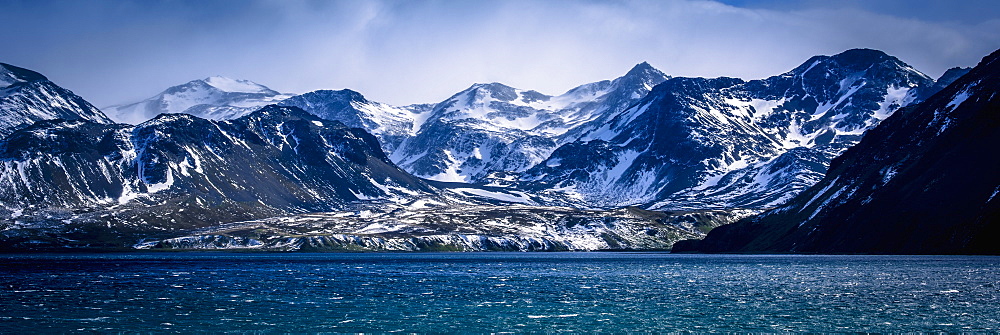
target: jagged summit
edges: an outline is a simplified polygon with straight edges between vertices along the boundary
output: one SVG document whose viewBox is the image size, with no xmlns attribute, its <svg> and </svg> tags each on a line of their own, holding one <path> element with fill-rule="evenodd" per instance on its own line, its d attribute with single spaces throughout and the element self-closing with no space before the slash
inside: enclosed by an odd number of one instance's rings
<svg viewBox="0 0 1000 335">
<path fill-rule="evenodd" d="M 635 95 L 644 95 L 656 85 L 670 78 L 670 77 L 661 71 L 653 67 L 647 62 L 643 62 L 634 66 L 622 76 L 612 80 L 605 80 L 586 84 L 575 87 L 567 91 L 563 96 L 570 96 L 581 98 L 600 99 L 602 95 L 606 97 L 602 100 L 613 100 L 624 97 L 628 99 L 611 103 L 622 103 L 635 98 Z"/>
<path fill-rule="evenodd" d="M 663 72 L 657 69 L 645 61 L 644 61 L 631 68 L 623 77 L 646 76 L 650 74 L 664 75 Z"/>
<path fill-rule="evenodd" d="M 611 83 L 612 89 L 620 91 L 620 93 L 639 94 L 645 95 L 645 92 L 651 91 L 653 87 L 662 82 L 672 78 L 661 71 L 653 67 L 648 62 L 642 62 L 634 67 L 622 77 L 616 79 Z"/>
</svg>

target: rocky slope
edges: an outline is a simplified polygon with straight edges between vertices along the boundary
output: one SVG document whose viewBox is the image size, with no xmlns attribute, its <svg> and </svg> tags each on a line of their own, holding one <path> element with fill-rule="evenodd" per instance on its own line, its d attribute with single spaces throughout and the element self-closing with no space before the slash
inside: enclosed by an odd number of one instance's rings
<svg viewBox="0 0 1000 335">
<path fill-rule="evenodd" d="M 346 127 L 339 122 L 323 120 L 294 107 L 269 106 L 241 118 L 230 121 L 212 121 L 185 114 L 165 114 L 136 126 L 60 120 L 44 121 L 15 132 L 0 143 L 0 220 L 8 246 L 37 241 L 37 234 L 18 239 L 20 228 L 66 229 L 76 227 L 99 228 L 112 235 L 127 231 L 144 234 L 295 213 L 318 212 L 349 208 L 354 203 L 423 196 L 436 192 L 433 188 L 401 170 L 388 160 L 374 137 L 360 129 Z"/>
<path fill-rule="evenodd" d="M 857 142 L 865 131 L 872 128 L 898 108 L 916 102 L 935 82 L 896 58 L 876 50 L 856 49 L 832 56 L 816 56 L 787 73 L 761 80 L 746 81 L 733 78 L 672 78 L 657 86 L 634 105 L 610 118 L 600 126 L 584 133 L 578 140 L 562 145 L 546 159 L 522 174 L 519 179 L 529 190 L 555 189 L 578 194 L 587 202 L 603 206 L 642 204 L 651 209 L 694 208 L 772 207 L 821 179 L 830 160 Z"/>
<path fill-rule="evenodd" d="M 936 82 L 893 57 L 874 50 L 850 50 L 834 56 L 817 56 L 782 76 L 750 81 L 731 78 L 671 78 L 643 62 L 618 79 L 583 85 L 557 97 L 496 84 L 477 84 L 438 104 L 395 107 L 371 101 L 354 91 L 316 91 L 285 99 L 281 94 L 250 82 L 214 77 L 169 89 L 158 97 L 132 106 L 127 115 L 159 115 L 137 125 L 113 124 L 85 102 L 67 107 L 72 115 L 16 126 L 0 142 L 0 249 L 15 250 L 73 247 L 131 248 L 136 245 L 145 248 L 239 248 L 273 250 L 542 250 L 668 249 L 677 239 L 698 238 L 709 227 L 734 221 L 785 201 L 821 179 L 830 161 L 900 107 L 921 101 L 967 70 L 952 69 Z M 37 73 L 5 67 L 4 90 L 46 81 Z M 36 95 L 41 106 L 61 106 L 70 95 Z M 212 120 L 188 114 L 160 113 L 176 109 L 225 120 Z M 283 106 L 252 107 L 281 98 Z M 632 204 L 662 212 L 621 208 Z"/>
<path fill-rule="evenodd" d="M 521 172 L 542 161 L 559 145 L 573 140 L 581 134 L 637 101 L 648 93 L 651 88 L 669 77 L 645 63 L 636 66 L 620 78 L 583 85 L 558 96 L 550 96 L 534 91 L 519 90 L 499 83 L 476 84 L 436 105 L 415 135 L 403 141 L 391 156 L 392 160 L 414 175 L 438 181 L 488 183 L 494 173 Z"/>
<path fill-rule="evenodd" d="M 113 122 L 99 110 L 84 99 L 50 81 L 44 76 L 36 72 L 0 62 L 0 138 L 8 135 L 18 128 L 22 128 L 42 120 L 62 119 L 71 120 L 85 120 L 98 123 L 107 124 Z"/>
<path fill-rule="evenodd" d="M 691 241 L 679 244 L 675 251 L 726 252 L 907 253 L 973 253 L 1000 254 L 1000 165 L 1000 157 L 993 151 L 1000 146 L 1000 56 L 999 51 L 988 56 L 968 73 L 921 104 L 901 110 L 867 134 L 861 142 L 833 161 L 829 171 L 821 181 L 784 205 L 757 218 L 713 230 L 704 241 Z"/>
<path fill-rule="evenodd" d="M 319 90 L 291 97 L 278 103 L 283 106 L 295 106 L 307 111 L 324 119 L 339 121 L 350 127 L 361 128 L 376 136 L 387 154 L 391 154 L 403 140 L 415 134 L 429 114 L 431 106 L 427 105 L 416 105 L 397 107 L 369 100 L 359 93 L 345 89 L 340 91 L 328 90 Z"/>
</svg>

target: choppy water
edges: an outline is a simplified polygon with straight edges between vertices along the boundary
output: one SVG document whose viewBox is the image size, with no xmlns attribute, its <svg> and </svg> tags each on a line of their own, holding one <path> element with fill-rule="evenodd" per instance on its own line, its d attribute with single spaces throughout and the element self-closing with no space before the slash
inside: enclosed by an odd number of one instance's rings
<svg viewBox="0 0 1000 335">
<path fill-rule="evenodd" d="M 421 332 L 632 331 L 852 331 L 875 332 L 918 331 L 1000 331 L 1000 257 L 893 256 L 677 255 L 653 253 L 432 253 L 406 254 L 219 254 L 163 253 L 157 254 L 47 255 L 0 255 L 0 332 L 19 333 L 85 331 L 112 332 L 244 332 L 249 331 L 328 332 L 372 332 L 395 331 Z"/>
</svg>

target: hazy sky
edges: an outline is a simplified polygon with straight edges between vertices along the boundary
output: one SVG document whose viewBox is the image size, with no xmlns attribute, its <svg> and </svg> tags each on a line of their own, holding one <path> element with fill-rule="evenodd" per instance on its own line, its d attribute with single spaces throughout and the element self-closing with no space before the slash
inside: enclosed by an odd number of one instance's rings
<svg viewBox="0 0 1000 335">
<path fill-rule="evenodd" d="M 881 49 L 935 78 L 952 66 L 974 66 L 982 57 L 1000 47 L 1000 0 L 972 1 L 869 0 L 847 1 L 736 0 L 722 1 L 300 1 L 292 0 L 188 1 L 180 0 L 88 1 L 0 0 L 0 61 L 36 70 L 101 107 L 151 97 L 167 87 L 213 75 L 252 80 L 282 92 L 301 93 L 313 90 L 351 88 L 373 100 L 396 104 L 438 102 L 476 82 L 496 82 L 557 95 L 579 84 L 618 77 L 643 60 L 672 76 L 761 78 L 786 72 L 815 54 L 832 54 L 858 47 Z"/>
</svg>

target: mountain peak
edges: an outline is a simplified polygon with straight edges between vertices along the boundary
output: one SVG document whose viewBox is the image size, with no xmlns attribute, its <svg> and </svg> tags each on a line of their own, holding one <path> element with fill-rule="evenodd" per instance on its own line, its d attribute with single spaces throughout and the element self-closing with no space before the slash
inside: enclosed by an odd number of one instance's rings
<svg viewBox="0 0 1000 335">
<path fill-rule="evenodd" d="M 45 76 L 37 72 L 4 63 L 0 63 L 0 88 L 9 86 L 16 83 L 48 80 Z"/>
<path fill-rule="evenodd" d="M 311 96 L 322 97 L 323 100 L 350 101 L 357 101 L 364 102 L 368 100 L 359 92 L 347 88 L 339 90 L 331 90 L 327 89 L 311 91 L 295 97 L 304 96 Z"/>
<path fill-rule="evenodd" d="M 644 61 L 634 66 L 628 71 L 626 75 L 630 74 L 634 74 L 641 73 L 648 71 L 658 71 L 646 61 Z"/>
<path fill-rule="evenodd" d="M 880 67 L 896 68 L 906 70 L 915 74 L 928 80 L 933 80 L 892 55 L 889 55 L 882 51 L 873 49 L 858 48 L 856 49 L 850 49 L 831 56 L 819 55 L 811 58 L 787 74 L 802 74 L 822 64 L 821 68 L 826 67 L 839 68 L 854 72 L 857 71 L 865 71 L 873 66 L 881 64 Z"/>
<path fill-rule="evenodd" d="M 364 102 L 368 100 L 359 92 L 349 89 L 345 88 L 340 90 L 332 90 L 331 93 L 343 96 L 348 98 L 348 100 L 355 101 L 360 101 Z"/>
<path fill-rule="evenodd" d="M 201 81 L 213 87 L 222 91 L 236 93 L 270 93 L 274 91 L 267 87 L 248 80 L 234 79 L 218 75 L 206 78 Z"/>
<path fill-rule="evenodd" d="M 651 77 L 664 78 L 669 77 L 661 71 L 655 68 L 647 62 L 645 61 L 636 65 L 627 72 L 624 77 Z"/>
<path fill-rule="evenodd" d="M 470 86 L 467 90 L 475 90 L 484 89 L 494 91 L 515 90 L 515 88 L 498 82 L 492 82 L 488 83 L 476 83 Z"/>
<path fill-rule="evenodd" d="M 957 79 L 971 71 L 972 67 L 954 67 L 945 71 L 937 80 L 937 82 L 946 82 L 949 84 Z"/>
<path fill-rule="evenodd" d="M 857 49 L 850 49 L 832 56 L 829 58 L 845 65 L 857 65 L 866 66 L 887 61 L 894 61 L 902 64 L 898 59 L 879 50 L 859 48 Z"/>
<path fill-rule="evenodd" d="M 477 95 L 482 94 L 489 94 L 492 98 L 503 101 L 511 101 L 518 98 L 517 89 L 497 82 L 490 83 L 478 83 L 474 84 L 464 91 L 470 93 Z"/>
</svg>

